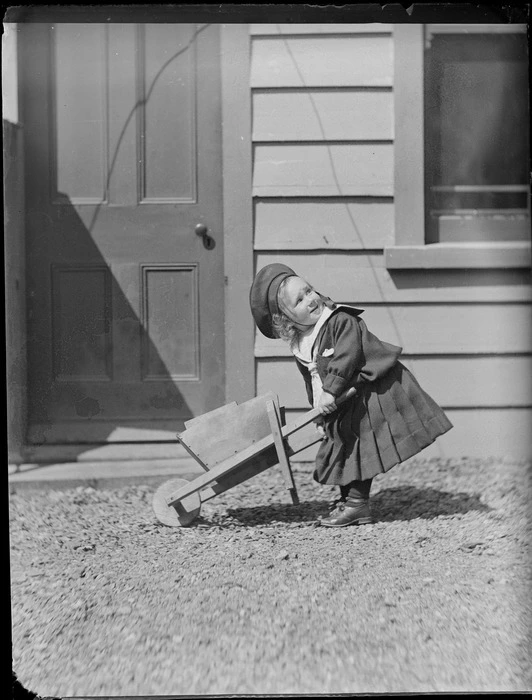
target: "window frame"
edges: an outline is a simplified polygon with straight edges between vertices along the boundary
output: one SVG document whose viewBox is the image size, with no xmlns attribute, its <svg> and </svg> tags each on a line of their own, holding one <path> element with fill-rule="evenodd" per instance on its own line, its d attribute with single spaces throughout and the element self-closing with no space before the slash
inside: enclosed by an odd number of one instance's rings
<svg viewBox="0 0 532 700">
<path fill-rule="evenodd" d="M 471 269 L 527 268 L 531 265 L 530 241 L 426 243 L 424 104 L 424 54 L 426 43 L 435 33 L 506 32 L 526 31 L 526 24 L 395 24 L 394 29 L 394 80 L 395 144 L 394 155 L 395 244 L 384 249 L 385 266 L 389 269 Z"/>
</svg>

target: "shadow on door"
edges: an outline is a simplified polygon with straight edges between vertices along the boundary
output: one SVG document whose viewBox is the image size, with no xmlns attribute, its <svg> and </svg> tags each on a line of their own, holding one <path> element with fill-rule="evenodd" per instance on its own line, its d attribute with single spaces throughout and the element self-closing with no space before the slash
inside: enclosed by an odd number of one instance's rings
<svg viewBox="0 0 532 700">
<path fill-rule="evenodd" d="M 194 415 L 159 349 L 174 357 L 174 367 L 193 365 L 188 356 L 191 317 L 182 317 L 173 303 L 181 290 L 173 279 L 163 279 L 152 283 L 139 266 L 129 262 L 116 264 L 122 279 L 114 274 L 113 268 L 100 253 L 92 237 L 66 194 L 60 192 L 55 217 L 46 221 L 39 240 L 33 242 L 29 269 L 40 267 L 40 261 L 45 260 L 50 238 L 68 236 L 68 245 L 58 250 L 48 268 L 49 286 L 30 279 L 28 344 L 32 354 L 29 367 L 30 405 L 30 441 L 32 445 L 70 444 L 68 455 L 79 454 L 109 441 L 138 443 L 140 434 L 145 440 L 168 441 Z M 163 307 L 173 306 L 175 317 L 151 309 L 146 283 Z M 144 297 L 142 309 L 132 307 L 131 300 Z M 38 294 L 48 295 L 48 304 L 36 304 Z M 155 277 L 159 271 L 164 275 L 165 268 L 148 266 Z M 49 326 L 49 333 L 41 334 L 43 325 Z M 35 319 L 36 305 L 41 315 Z"/>
</svg>

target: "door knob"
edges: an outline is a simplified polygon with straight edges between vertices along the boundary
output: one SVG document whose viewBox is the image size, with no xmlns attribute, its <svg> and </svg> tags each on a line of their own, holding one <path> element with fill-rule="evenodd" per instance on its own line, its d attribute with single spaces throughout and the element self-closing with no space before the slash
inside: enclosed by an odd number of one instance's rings
<svg viewBox="0 0 532 700">
<path fill-rule="evenodd" d="M 195 231 L 196 235 L 201 236 L 203 240 L 203 244 L 206 249 L 210 250 L 214 248 L 216 244 L 215 240 L 208 234 L 208 228 L 205 224 L 199 223 L 195 226 Z"/>
</svg>

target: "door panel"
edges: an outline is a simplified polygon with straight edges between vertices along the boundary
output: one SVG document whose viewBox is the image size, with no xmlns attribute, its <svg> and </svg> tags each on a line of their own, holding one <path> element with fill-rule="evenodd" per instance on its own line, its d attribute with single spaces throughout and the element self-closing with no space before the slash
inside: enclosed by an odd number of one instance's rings
<svg viewBox="0 0 532 700">
<path fill-rule="evenodd" d="M 193 202 L 196 198 L 196 182 L 197 158 L 195 136 L 196 111 L 195 82 L 196 55 L 193 45 L 161 72 L 161 68 L 175 51 L 176 31 L 173 25 L 149 25 L 143 28 L 139 36 L 140 47 L 143 52 L 142 98 L 143 106 L 141 111 L 140 138 L 143 147 L 141 153 L 141 197 L 143 202 L 173 201 L 180 202 Z M 187 45 L 191 40 L 193 27 L 179 27 L 180 43 Z M 174 115 L 169 120 L 168 114 Z"/>
<path fill-rule="evenodd" d="M 198 329 L 199 325 L 198 291 L 197 287 L 198 271 L 197 265 L 151 266 L 142 267 L 143 325 L 146 331 L 142 351 L 143 379 L 166 380 L 169 376 L 176 381 L 189 380 L 198 380 L 200 375 L 200 361 Z M 180 331 L 177 335 L 170 332 L 176 322 L 179 326 Z"/>
<path fill-rule="evenodd" d="M 145 24 L 27 25 L 22 26 L 23 110 L 26 137 L 29 377 L 29 439 L 35 443 L 98 442 L 125 438 L 129 440 L 172 439 L 186 420 L 224 404 L 222 203 L 221 196 L 221 134 L 218 27 L 214 25 Z M 194 230 L 198 223 L 205 224 L 216 245 L 208 250 Z"/>
<path fill-rule="evenodd" d="M 106 125 L 106 28 L 100 24 L 84 25 L 56 24 L 51 37 L 54 46 L 51 105 L 52 117 L 52 134 L 55 138 L 51 164 L 55 166 L 55 182 L 50 183 L 57 191 L 67 193 L 72 203 L 101 202 L 105 195 Z"/>
<path fill-rule="evenodd" d="M 72 267 L 52 267 L 52 305 L 53 313 L 51 338 L 53 375 L 54 380 L 59 382 L 78 381 L 111 381 L 112 375 L 110 336 L 108 332 L 111 321 L 111 287 L 109 270 L 105 267 L 93 267 L 83 266 L 78 268 Z"/>
</svg>

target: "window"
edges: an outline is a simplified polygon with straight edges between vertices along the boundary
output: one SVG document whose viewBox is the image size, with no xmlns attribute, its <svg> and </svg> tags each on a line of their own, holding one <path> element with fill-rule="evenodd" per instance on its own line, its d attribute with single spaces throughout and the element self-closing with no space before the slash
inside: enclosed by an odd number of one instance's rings
<svg viewBox="0 0 532 700">
<path fill-rule="evenodd" d="M 530 265 L 529 124 L 528 65 L 526 25 L 442 25 L 395 25 L 395 152 L 396 244 L 385 251 L 386 263 L 389 268 L 429 267 L 521 267 Z"/>
<path fill-rule="evenodd" d="M 454 34 L 452 26 L 449 32 L 434 33 L 429 30 L 425 58 L 425 128 L 426 220 L 426 242 L 451 242 L 485 240 L 516 240 L 529 238 L 528 156 L 528 72 L 527 39 L 525 32 Z"/>
</svg>

